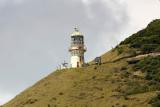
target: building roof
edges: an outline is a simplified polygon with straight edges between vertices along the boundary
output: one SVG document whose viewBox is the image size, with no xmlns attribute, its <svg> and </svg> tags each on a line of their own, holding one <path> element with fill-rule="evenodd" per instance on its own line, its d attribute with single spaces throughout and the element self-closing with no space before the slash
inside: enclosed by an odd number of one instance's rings
<svg viewBox="0 0 160 107">
<path fill-rule="evenodd" d="M 77 29 L 79 28 L 75 28 L 75 31 L 70 35 L 73 36 L 83 36 L 83 34 Z"/>
</svg>

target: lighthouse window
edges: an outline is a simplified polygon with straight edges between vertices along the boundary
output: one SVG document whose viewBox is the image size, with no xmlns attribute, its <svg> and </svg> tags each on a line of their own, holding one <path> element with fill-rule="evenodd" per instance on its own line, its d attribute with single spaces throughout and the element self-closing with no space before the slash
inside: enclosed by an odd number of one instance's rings
<svg viewBox="0 0 160 107">
<path fill-rule="evenodd" d="M 76 39 L 72 37 L 72 41 L 74 41 Z"/>
<path fill-rule="evenodd" d="M 72 40 L 72 44 L 83 44 L 83 37 L 72 37 L 71 40 Z"/>
<path fill-rule="evenodd" d="M 80 41 L 82 41 L 82 38 L 80 38 Z"/>
</svg>

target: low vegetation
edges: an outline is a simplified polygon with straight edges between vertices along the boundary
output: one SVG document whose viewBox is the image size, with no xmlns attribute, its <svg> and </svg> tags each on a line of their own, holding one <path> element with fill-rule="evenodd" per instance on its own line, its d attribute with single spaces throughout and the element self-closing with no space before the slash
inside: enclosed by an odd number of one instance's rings
<svg viewBox="0 0 160 107">
<path fill-rule="evenodd" d="M 140 61 L 136 63 L 135 68 L 135 70 L 140 70 L 144 72 L 145 74 L 145 79 L 154 81 L 159 82 L 160 82 L 160 56 L 156 57 L 147 57 Z"/>
<path fill-rule="evenodd" d="M 159 52 L 160 50 L 160 40 L 159 42 L 160 38 L 160 20 L 158 19 L 156 20 L 155 20 L 151 23 L 149 24 L 147 28 L 140 31 L 135 34 L 134 34 L 125 40 L 120 43 L 120 45 L 129 45 L 130 48 L 136 48 L 140 50 L 141 51 L 143 52 L 141 53 Z"/>
<path fill-rule="evenodd" d="M 149 104 L 153 105 L 151 106 L 154 107 L 160 107 L 160 93 L 159 92 L 155 95 L 157 96 L 155 96 L 150 100 Z"/>
</svg>

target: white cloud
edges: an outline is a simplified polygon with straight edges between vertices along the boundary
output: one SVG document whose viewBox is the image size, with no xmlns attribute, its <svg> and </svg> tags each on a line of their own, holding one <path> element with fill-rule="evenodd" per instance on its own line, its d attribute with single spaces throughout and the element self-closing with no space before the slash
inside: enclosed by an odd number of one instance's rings
<svg viewBox="0 0 160 107">
<path fill-rule="evenodd" d="M 6 6 L 4 5 L 9 1 L 5 0 L 0 0 L 0 7 Z"/>
<path fill-rule="evenodd" d="M 131 32 L 134 32 L 144 28 L 148 23 L 155 19 L 160 18 L 160 2 L 157 0 L 130 0 L 128 1 L 128 0 L 126 1 L 127 5 L 128 14 L 131 19 L 130 23 L 131 27 L 134 30 Z"/>
<path fill-rule="evenodd" d="M 0 8 L 2 8 L 6 6 L 7 5 L 19 5 L 25 2 L 27 0 L 0 0 Z"/>
<path fill-rule="evenodd" d="M 19 5 L 25 2 L 27 0 L 13 0 L 14 3 L 18 5 Z"/>
</svg>

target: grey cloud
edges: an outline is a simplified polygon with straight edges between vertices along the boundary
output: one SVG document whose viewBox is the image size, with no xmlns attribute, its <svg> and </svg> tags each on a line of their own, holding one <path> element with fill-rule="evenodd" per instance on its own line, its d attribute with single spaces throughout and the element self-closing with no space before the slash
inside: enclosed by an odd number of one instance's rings
<svg viewBox="0 0 160 107">
<path fill-rule="evenodd" d="M 17 1 L 12 2 L 9 0 L 3 4 L 0 8 L 0 71 L 0 89 L 7 91 L 10 93 L 16 94 L 37 81 L 54 70 L 58 64 L 59 64 L 65 59 L 69 62 L 69 57 L 68 48 L 70 44 L 70 34 L 73 30 L 73 26 L 79 26 L 81 31 L 85 34 L 85 40 L 88 50 L 86 57 L 87 60 L 90 60 L 96 56 L 101 54 L 111 47 L 111 45 L 115 45 L 118 39 L 117 34 L 126 26 L 129 19 L 128 18 L 126 10 L 123 4 L 119 3 L 118 0 L 109 0 L 107 3 L 102 0 L 95 0 L 88 5 L 84 4 L 81 0 L 77 1 L 71 0 L 24 0 L 19 2 Z M 92 14 L 92 17 L 88 16 Z"/>
</svg>

